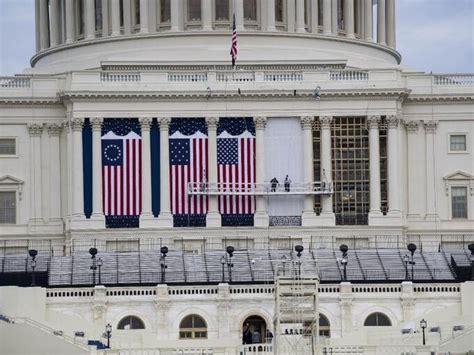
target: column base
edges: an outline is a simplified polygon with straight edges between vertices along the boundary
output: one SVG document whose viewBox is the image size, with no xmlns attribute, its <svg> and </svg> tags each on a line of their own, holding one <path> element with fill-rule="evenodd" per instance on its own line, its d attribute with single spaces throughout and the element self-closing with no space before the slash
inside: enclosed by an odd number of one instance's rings
<svg viewBox="0 0 474 355">
<path fill-rule="evenodd" d="M 91 218 L 87 218 L 83 215 L 77 215 L 72 217 L 70 227 L 72 229 L 78 230 L 97 229 L 105 229 L 105 217 L 102 215 L 98 214 L 93 217 L 91 215 Z"/>
<path fill-rule="evenodd" d="M 425 216 L 425 220 L 429 222 L 437 222 L 439 220 L 439 216 L 436 214 L 426 214 Z"/>
<path fill-rule="evenodd" d="M 386 218 L 380 210 L 376 210 L 374 211 L 370 211 L 368 215 L 368 225 L 371 226 L 377 226 L 386 225 L 387 223 L 385 218 Z"/>
<path fill-rule="evenodd" d="M 139 228 L 150 228 L 159 227 L 159 225 L 158 218 L 155 218 L 153 214 L 150 212 L 148 213 L 143 213 L 140 215 L 139 222 Z"/>
<path fill-rule="evenodd" d="M 400 211 L 390 211 L 385 215 L 371 215 L 372 211 L 369 215 L 369 225 L 386 226 L 401 226 L 403 223 L 402 215 Z"/>
<path fill-rule="evenodd" d="M 61 219 L 50 220 L 46 223 L 43 219 L 35 218 L 28 221 L 28 233 L 31 234 L 36 234 L 36 233 L 40 234 L 45 233 L 52 234 L 56 234 L 63 233 L 63 224 Z"/>
<path fill-rule="evenodd" d="M 208 212 L 206 216 L 206 227 L 210 228 L 215 227 L 220 227 L 222 226 L 221 219 L 221 215 L 217 212 Z"/>
<path fill-rule="evenodd" d="M 172 228 L 173 226 L 173 215 L 169 212 L 161 212 L 157 220 L 158 221 L 158 225 L 156 225 L 160 228 Z"/>
<path fill-rule="evenodd" d="M 268 227 L 269 225 L 269 217 L 267 213 L 263 211 L 257 211 L 254 216 L 254 227 Z"/>
<path fill-rule="evenodd" d="M 316 216 L 317 222 L 317 226 L 330 226 L 332 227 L 336 225 L 335 220 L 335 214 L 332 212 L 323 212 L 318 216 Z"/>
<path fill-rule="evenodd" d="M 304 211 L 302 215 L 302 225 L 303 227 L 307 227 L 318 226 L 318 220 L 316 215 L 314 211 Z"/>
<path fill-rule="evenodd" d="M 419 214 L 408 214 L 407 219 L 410 222 L 420 221 L 422 220 L 422 216 Z"/>
</svg>

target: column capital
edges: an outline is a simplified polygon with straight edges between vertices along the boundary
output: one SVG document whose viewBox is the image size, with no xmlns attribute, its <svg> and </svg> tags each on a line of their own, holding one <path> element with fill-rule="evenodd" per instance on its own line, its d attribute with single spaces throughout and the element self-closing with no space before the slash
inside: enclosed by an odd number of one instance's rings
<svg viewBox="0 0 474 355">
<path fill-rule="evenodd" d="M 42 134 L 44 124 L 40 123 L 31 123 L 27 125 L 27 126 L 29 134 L 32 137 L 40 137 Z"/>
<path fill-rule="evenodd" d="M 311 116 L 307 115 L 305 116 L 301 116 L 301 123 L 303 130 L 310 129 L 312 129 L 313 124 L 315 120 L 314 116 Z"/>
<path fill-rule="evenodd" d="M 331 116 L 322 116 L 318 118 L 320 119 L 319 120 L 321 129 L 329 129 L 333 121 L 333 117 Z"/>
<path fill-rule="evenodd" d="M 381 120 L 381 116 L 377 115 L 372 115 L 367 118 L 367 125 L 369 128 L 370 129 L 377 129 L 379 128 L 379 124 Z"/>
<path fill-rule="evenodd" d="M 59 136 L 62 130 L 63 126 L 63 124 L 61 123 L 49 123 L 51 124 L 47 124 L 47 130 L 49 135 L 52 136 Z"/>
<path fill-rule="evenodd" d="M 102 128 L 103 118 L 97 117 L 93 117 L 95 118 L 90 118 L 90 123 L 93 131 L 100 131 Z"/>
<path fill-rule="evenodd" d="M 152 117 L 141 117 L 140 116 L 139 121 L 141 128 L 142 131 L 149 131 L 152 123 Z"/>
<path fill-rule="evenodd" d="M 387 123 L 388 129 L 396 129 L 398 126 L 400 122 L 400 118 L 396 115 L 390 115 L 386 117 L 386 121 Z"/>
<path fill-rule="evenodd" d="M 256 131 L 257 130 L 261 130 L 265 129 L 267 118 L 262 116 L 257 116 L 259 117 L 254 117 L 253 119 Z"/>
<path fill-rule="evenodd" d="M 168 130 L 171 122 L 171 118 L 169 117 L 161 117 L 157 119 L 160 127 L 160 130 Z"/>
<path fill-rule="evenodd" d="M 208 129 L 211 129 L 216 130 L 219 122 L 219 117 L 206 117 L 205 119 Z"/>
<path fill-rule="evenodd" d="M 420 121 L 405 121 L 405 126 L 408 133 L 417 133 L 419 127 Z"/>
<path fill-rule="evenodd" d="M 75 117 L 77 118 L 72 118 L 70 122 L 71 122 L 71 126 L 73 131 L 82 131 L 82 130 L 84 123 L 84 118 L 79 118 Z"/>
<path fill-rule="evenodd" d="M 428 121 L 424 121 L 424 125 L 426 133 L 434 134 L 436 132 L 437 128 L 439 122 L 435 120 L 430 120 Z"/>
</svg>

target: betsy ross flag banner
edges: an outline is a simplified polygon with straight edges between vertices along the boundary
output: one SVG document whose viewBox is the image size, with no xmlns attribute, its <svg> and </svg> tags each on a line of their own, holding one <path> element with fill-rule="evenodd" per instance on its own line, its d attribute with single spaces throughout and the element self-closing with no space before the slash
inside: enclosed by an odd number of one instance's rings
<svg viewBox="0 0 474 355">
<path fill-rule="evenodd" d="M 233 25 L 232 29 L 231 46 L 230 53 L 232 60 L 232 66 L 235 67 L 237 56 L 238 51 L 237 48 L 237 36 L 236 21 L 235 12 L 233 15 Z"/>
</svg>

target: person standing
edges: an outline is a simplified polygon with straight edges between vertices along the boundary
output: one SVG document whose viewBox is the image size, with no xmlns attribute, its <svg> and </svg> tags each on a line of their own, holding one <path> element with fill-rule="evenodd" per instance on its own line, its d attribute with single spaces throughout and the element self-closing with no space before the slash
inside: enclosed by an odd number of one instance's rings
<svg viewBox="0 0 474 355">
<path fill-rule="evenodd" d="M 290 180 L 288 175 L 286 175 L 284 182 L 284 187 L 286 192 L 289 192 L 290 190 L 290 188 L 291 180 Z"/>
<path fill-rule="evenodd" d="M 271 182 L 271 192 L 275 192 L 278 184 L 279 182 L 276 178 L 275 176 L 270 182 Z"/>
</svg>

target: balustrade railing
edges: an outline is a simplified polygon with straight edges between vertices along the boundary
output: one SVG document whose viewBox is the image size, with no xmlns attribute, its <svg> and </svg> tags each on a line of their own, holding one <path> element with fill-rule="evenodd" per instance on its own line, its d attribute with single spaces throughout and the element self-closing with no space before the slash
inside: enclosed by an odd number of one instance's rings
<svg viewBox="0 0 474 355">
<path fill-rule="evenodd" d="M 102 72 L 100 78 L 102 82 L 115 82 L 124 83 L 135 82 L 139 82 L 141 81 L 141 77 L 140 73 L 120 73 Z"/>
<path fill-rule="evenodd" d="M 29 88 L 31 82 L 30 78 L 22 77 L 0 77 L 0 88 Z"/>
<path fill-rule="evenodd" d="M 340 71 L 331 71 L 330 74 L 330 80 L 335 81 L 365 81 L 369 80 L 369 72 L 367 71 L 351 70 L 344 70 Z"/>
<path fill-rule="evenodd" d="M 434 85 L 445 86 L 474 86 L 474 74 L 452 74 L 454 75 L 447 74 L 441 75 L 433 75 L 433 81 Z"/>
<path fill-rule="evenodd" d="M 292 81 L 303 81 L 304 77 L 303 78 L 303 73 L 265 73 L 264 76 L 264 81 L 289 82 Z"/>
<path fill-rule="evenodd" d="M 291 185 L 266 183 L 219 183 L 193 182 L 188 184 L 188 194 L 193 195 L 276 195 L 313 194 L 332 194 L 333 190 L 332 183 L 321 182 L 303 183 L 291 183 Z"/>
<path fill-rule="evenodd" d="M 236 71 L 232 71 L 230 72 L 217 72 L 216 74 L 216 78 L 217 82 L 254 82 L 255 80 L 255 72 Z"/>
<path fill-rule="evenodd" d="M 207 73 L 172 73 L 168 74 L 168 81 L 171 82 L 187 82 L 185 83 L 194 82 L 206 82 L 208 79 Z"/>
</svg>

